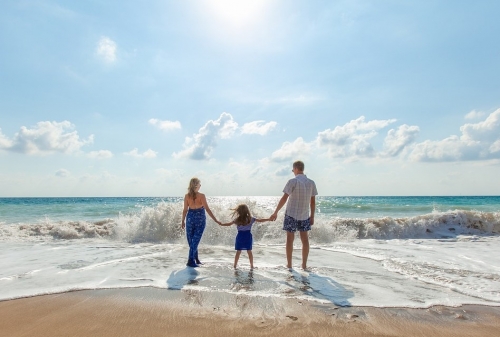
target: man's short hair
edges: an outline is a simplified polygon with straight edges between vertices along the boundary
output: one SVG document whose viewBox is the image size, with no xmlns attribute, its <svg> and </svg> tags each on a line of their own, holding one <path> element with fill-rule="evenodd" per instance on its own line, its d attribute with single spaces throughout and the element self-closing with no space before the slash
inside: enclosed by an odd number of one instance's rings
<svg viewBox="0 0 500 337">
<path fill-rule="evenodd" d="M 301 161 L 295 161 L 293 164 L 293 168 L 299 169 L 298 170 L 303 172 L 305 167 L 304 163 Z"/>
</svg>

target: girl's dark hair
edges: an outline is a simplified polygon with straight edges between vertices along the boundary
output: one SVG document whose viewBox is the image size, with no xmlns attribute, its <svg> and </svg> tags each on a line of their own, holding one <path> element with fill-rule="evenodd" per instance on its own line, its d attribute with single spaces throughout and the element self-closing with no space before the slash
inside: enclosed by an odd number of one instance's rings
<svg viewBox="0 0 500 337">
<path fill-rule="evenodd" d="M 250 224 L 251 220 L 251 215 L 248 206 L 244 204 L 240 204 L 234 209 L 232 209 L 232 216 L 234 220 L 234 223 L 239 226 L 246 225 Z"/>
</svg>

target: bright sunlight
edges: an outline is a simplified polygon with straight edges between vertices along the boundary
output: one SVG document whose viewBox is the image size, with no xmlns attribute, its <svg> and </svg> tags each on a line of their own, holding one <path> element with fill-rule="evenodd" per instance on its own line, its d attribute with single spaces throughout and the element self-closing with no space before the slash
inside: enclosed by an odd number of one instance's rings
<svg viewBox="0 0 500 337">
<path fill-rule="evenodd" d="M 259 19 L 269 1 L 261 0 L 207 0 L 206 2 L 209 8 L 213 11 L 214 15 L 220 19 L 225 21 L 231 25 L 236 27 L 248 25 L 253 23 Z"/>
</svg>

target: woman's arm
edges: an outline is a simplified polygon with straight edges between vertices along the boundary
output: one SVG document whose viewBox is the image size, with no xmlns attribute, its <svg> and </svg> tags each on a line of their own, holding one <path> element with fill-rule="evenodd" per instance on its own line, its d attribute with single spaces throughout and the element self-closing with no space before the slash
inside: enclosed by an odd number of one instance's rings
<svg viewBox="0 0 500 337">
<path fill-rule="evenodd" d="M 219 222 L 213 214 L 207 203 L 205 195 L 201 193 L 199 193 L 200 197 L 201 197 L 203 206 L 208 214 L 214 221 L 214 222 L 219 223 Z"/>
<path fill-rule="evenodd" d="M 181 226 L 183 230 L 185 227 L 185 220 L 188 209 L 188 207 L 187 194 L 184 198 L 184 206 L 182 214 L 182 222 Z"/>
<path fill-rule="evenodd" d="M 218 222 L 220 226 L 230 226 L 234 224 L 234 222 L 224 223 Z"/>
</svg>

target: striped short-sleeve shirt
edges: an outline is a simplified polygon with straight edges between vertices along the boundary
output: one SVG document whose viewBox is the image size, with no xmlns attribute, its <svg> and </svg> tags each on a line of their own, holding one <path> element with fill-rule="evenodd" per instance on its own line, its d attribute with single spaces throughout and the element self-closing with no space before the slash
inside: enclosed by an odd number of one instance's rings
<svg viewBox="0 0 500 337">
<path fill-rule="evenodd" d="M 289 195 L 286 208 L 286 215 L 290 216 L 299 221 L 306 220 L 309 218 L 310 212 L 310 201 L 312 196 L 316 196 L 318 193 L 316 187 L 315 182 L 303 174 L 299 174 L 288 181 L 283 191 L 285 193 Z"/>
</svg>

